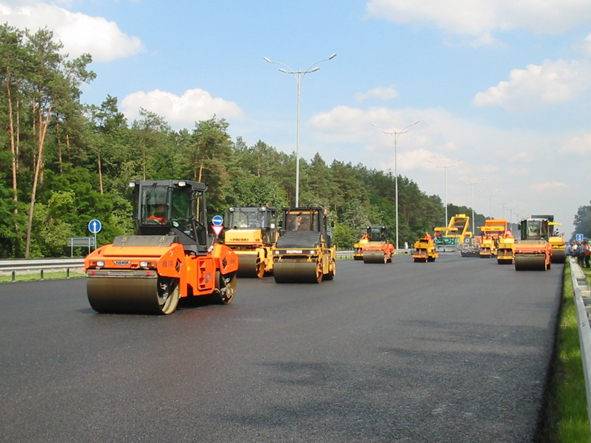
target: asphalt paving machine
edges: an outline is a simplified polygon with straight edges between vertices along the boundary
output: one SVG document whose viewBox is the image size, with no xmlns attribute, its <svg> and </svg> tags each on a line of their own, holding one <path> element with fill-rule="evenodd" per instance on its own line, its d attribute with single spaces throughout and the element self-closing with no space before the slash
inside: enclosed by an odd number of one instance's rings
<svg viewBox="0 0 591 443">
<path fill-rule="evenodd" d="M 413 257 L 414 262 L 434 262 L 439 255 L 436 249 L 434 240 L 424 237 L 415 242 L 414 246 L 415 250 Z"/>
<path fill-rule="evenodd" d="M 470 235 L 469 231 L 470 217 L 464 214 L 456 214 L 450 218 L 449 223 L 447 227 L 436 227 L 434 230 L 435 234 L 434 239 L 436 250 L 438 252 L 454 252 L 458 251 L 464 242 L 467 235 Z"/>
<path fill-rule="evenodd" d="M 395 251 L 395 247 L 389 240 L 389 228 L 385 226 L 369 226 L 367 229 L 367 235 L 368 241 L 362 248 L 362 257 L 364 263 L 391 263 Z"/>
<path fill-rule="evenodd" d="M 537 218 L 529 217 L 522 220 L 518 227 L 520 231 L 520 240 L 515 244 L 514 255 L 515 270 L 546 270 L 551 269 L 552 245 L 548 242 L 549 234 L 549 220 L 546 218 Z"/>
<path fill-rule="evenodd" d="M 273 253 L 272 248 L 278 238 L 277 219 L 277 209 L 273 207 L 262 206 L 258 207 L 231 207 L 226 211 L 225 218 L 227 229 L 224 235 L 224 244 L 232 248 L 239 258 L 238 277 L 251 277 L 262 278 L 265 274 L 273 272 Z"/>
<path fill-rule="evenodd" d="M 278 239 L 273 249 L 274 270 L 273 268 L 274 279 L 278 283 L 298 283 L 302 282 L 319 283 L 323 280 L 332 280 L 336 273 L 336 247 L 332 242 L 332 224 L 330 227 L 326 210 L 321 207 L 308 207 L 304 208 L 284 208 L 282 218 L 282 228 Z"/>
<path fill-rule="evenodd" d="M 203 183 L 185 180 L 158 180 L 154 181 L 134 181 L 129 184 L 133 191 L 133 217 L 136 227 L 136 235 L 115 237 L 113 243 L 98 248 L 85 258 L 85 268 L 87 276 L 87 292 L 89 303 L 95 311 L 103 313 L 172 314 L 178 306 L 179 299 L 210 295 L 214 301 L 223 304 L 231 303 L 235 293 L 239 257 L 228 247 L 215 241 L 215 237 L 208 234 L 205 195 L 207 188 Z"/>
</svg>

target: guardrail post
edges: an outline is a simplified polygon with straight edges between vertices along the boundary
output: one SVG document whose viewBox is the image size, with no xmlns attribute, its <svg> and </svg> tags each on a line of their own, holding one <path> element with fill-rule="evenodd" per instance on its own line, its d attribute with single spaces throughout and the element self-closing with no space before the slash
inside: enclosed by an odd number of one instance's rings
<svg viewBox="0 0 591 443">
<path fill-rule="evenodd" d="M 12 282 L 14 283 L 16 280 L 16 272 L 14 269 L 11 274 L 12 274 Z"/>
<path fill-rule="evenodd" d="M 40 271 L 40 278 L 43 282 L 44 278 L 44 271 L 42 268 Z"/>
<path fill-rule="evenodd" d="M 70 268 L 67 268 L 66 271 L 66 279 L 69 279 L 70 277 Z"/>
</svg>

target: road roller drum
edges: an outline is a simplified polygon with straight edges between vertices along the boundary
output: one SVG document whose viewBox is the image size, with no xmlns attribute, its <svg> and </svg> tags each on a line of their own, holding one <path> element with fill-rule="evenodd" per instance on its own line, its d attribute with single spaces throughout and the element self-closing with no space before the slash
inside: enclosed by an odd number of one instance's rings
<svg viewBox="0 0 591 443">
<path fill-rule="evenodd" d="M 364 251 L 363 254 L 363 262 L 366 263 L 387 263 L 388 259 L 387 260 L 387 256 L 384 252 L 380 251 Z"/>
<path fill-rule="evenodd" d="M 541 254 L 519 254 L 515 256 L 515 270 L 540 270 L 544 271 L 548 268 L 545 255 Z"/>
<path fill-rule="evenodd" d="M 239 260 L 238 277 L 243 278 L 260 278 L 264 276 L 265 272 L 265 266 L 263 262 L 262 263 L 259 256 L 257 252 L 249 253 L 242 253 L 238 251 L 236 253 L 238 254 Z"/>
</svg>

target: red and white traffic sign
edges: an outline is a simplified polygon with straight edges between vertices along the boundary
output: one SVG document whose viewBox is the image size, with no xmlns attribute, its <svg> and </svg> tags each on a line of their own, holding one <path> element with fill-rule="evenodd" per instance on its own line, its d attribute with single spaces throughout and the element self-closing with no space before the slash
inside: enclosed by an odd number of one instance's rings
<svg viewBox="0 0 591 443">
<path fill-rule="evenodd" d="M 217 238 L 220 234 L 224 228 L 224 226 L 222 226 L 212 225 L 212 229 Z"/>
</svg>

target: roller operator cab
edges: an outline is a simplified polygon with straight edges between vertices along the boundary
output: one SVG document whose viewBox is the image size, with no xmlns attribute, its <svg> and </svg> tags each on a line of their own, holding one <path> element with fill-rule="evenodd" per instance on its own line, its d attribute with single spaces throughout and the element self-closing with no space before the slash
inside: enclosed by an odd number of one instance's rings
<svg viewBox="0 0 591 443">
<path fill-rule="evenodd" d="M 548 242 L 549 236 L 549 220 L 546 218 L 527 218 L 522 220 L 519 226 L 520 234 L 520 240 L 514 245 L 514 261 L 516 270 L 546 270 L 551 269 L 552 245 Z"/>
<path fill-rule="evenodd" d="M 274 278 L 277 283 L 297 283 L 304 282 L 319 283 L 323 280 L 332 280 L 336 273 L 336 248 L 332 242 L 332 222 L 329 226 L 328 216 L 325 209 L 321 207 L 310 207 L 306 208 L 283 208 L 282 227 L 279 237 L 273 250 L 274 269 L 273 270 Z"/>
<path fill-rule="evenodd" d="M 130 183 L 134 202 L 133 217 L 136 227 L 136 235 L 116 237 L 112 244 L 103 246 L 87 256 L 85 260 L 85 268 L 87 275 L 87 292 L 90 305 L 96 312 L 114 313 L 171 314 L 176 310 L 180 298 L 212 295 L 214 300 L 223 304 L 229 304 L 234 296 L 238 266 L 238 256 L 228 247 L 215 241 L 215 237 L 208 234 L 205 194 L 207 187 L 202 183 L 193 181 L 168 180 L 164 181 L 136 181 Z"/>
<path fill-rule="evenodd" d="M 367 237 L 368 241 L 362 248 L 362 257 L 364 263 L 391 263 L 395 250 L 394 245 L 390 242 L 389 237 L 390 231 L 388 227 L 384 226 L 369 226 L 367 229 Z"/>
<path fill-rule="evenodd" d="M 224 238 L 224 243 L 235 251 L 239 258 L 238 277 L 255 277 L 260 278 L 273 271 L 273 261 L 272 248 L 278 238 L 277 219 L 277 209 L 273 207 L 262 206 L 258 207 L 232 207 L 227 210 L 225 219 L 227 228 Z"/>
</svg>

